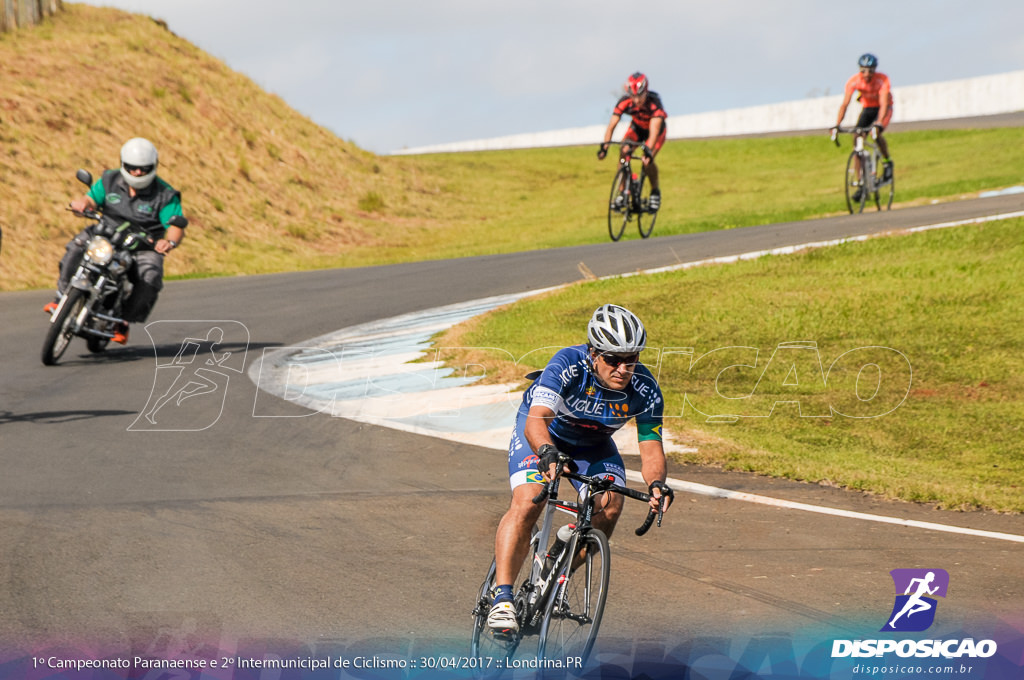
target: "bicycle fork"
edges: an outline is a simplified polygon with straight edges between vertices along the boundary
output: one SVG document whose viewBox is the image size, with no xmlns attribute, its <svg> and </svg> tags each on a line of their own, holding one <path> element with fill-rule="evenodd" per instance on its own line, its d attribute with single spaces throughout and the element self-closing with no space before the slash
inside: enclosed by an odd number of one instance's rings
<svg viewBox="0 0 1024 680">
<path fill-rule="evenodd" d="M 875 179 L 874 154 L 866 151 L 863 137 L 859 136 L 855 138 L 854 149 L 856 151 L 860 168 L 859 177 L 863 190 L 868 193 L 874 192 L 877 189 Z"/>
</svg>

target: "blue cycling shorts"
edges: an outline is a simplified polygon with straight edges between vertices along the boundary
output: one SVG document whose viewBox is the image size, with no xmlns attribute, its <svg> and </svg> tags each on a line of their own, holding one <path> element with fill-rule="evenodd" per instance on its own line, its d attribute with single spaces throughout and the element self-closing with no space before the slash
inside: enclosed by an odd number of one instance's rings
<svg viewBox="0 0 1024 680">
<path fill-rule="evenodd" d="M 572 457 L 577 469 L 584 475 L 612 475 L 615 484 L 626 486 L 624 462 L 611 436 L 599 443 L 582 446 L 574 446 L 552 435 L 555 446 L 562 452 Z M 540 457 L 530 448 L 525 435 L 525 426 L 528 416 L 521 411 L 517 416 L 516 424 L 509 446 L 508 465 L 511 489 L 527 483 L 542 484 L 544 479 L 536 467 Z M 580 484 L 573 482 L 578 491 Z"/>
</svg>

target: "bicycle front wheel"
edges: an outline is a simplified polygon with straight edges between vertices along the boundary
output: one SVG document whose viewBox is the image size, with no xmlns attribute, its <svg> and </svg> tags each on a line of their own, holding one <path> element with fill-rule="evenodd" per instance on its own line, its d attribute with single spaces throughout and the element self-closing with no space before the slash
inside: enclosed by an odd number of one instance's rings
<svg viewBox="0 0 1024 680">
<path fill-rule="evenodd" d="M 473 677 L 483 680 L 493 680 L 499 677 L 504 669 L 504 664 L 497 664 L 493 660 L 510 658 L 514 653 L 521 639 L 519 634 L 508 637 L 497 636 L 487 625 L 487 618 L 491 605 L 491 592 L 494 586 L 496 565 L 493 559 L 489 570 L 479 590 L 476 607 L 473 612 L 474 622 L 471 640 L 471 658 L 489 661 L 473 668 Z"/>
<path fill-rule="evenodd" d="M 611 241 L 618 241 L 621 237 L 629 220 L 631 207 L 628 192 L 630 173 L 628 165 L 621 165 L 615 176 L 610 195 L 608 211 L 608 228 Z"/>
<path fill-rule="evenodd" d="M 879 162 L 879 175 L 876 181 L 876 185 L 877 189 L 875 195 L 876 206 L 879 211 L 884 210 L 891 210 L 894 194 L 894 177 L 890 177 L 888 180 L 884 180 L 884 166 Z"/>
<path fill-rule="evenodd" d="M 585 556 L 575 569 L 568 563 L 561 566 L 560 585 L 550 597 L 544 614 L 538 650 L 538 658 L 564 661 L 570 658 L 579 658 L 585 663 L 594 645 L 604 610 L 608 592 L 610 569 L 610 549 L 606 535 L 598 529 L 590 529 L 584 536 L 576 535 L 570 544 L 577 547 L 569 554 L 578 556 L 581 549 L 585 550 Z"/>
<path fill-rule="evenodd" d="M 845 187 L 846 203 L 850 214 L 862 212 L 867 198 L 863 173 L 863 165 L 857 152 L 853 150 L 848 159 L 845 177 Z"/>
<path fill-rule="evenodd" d="M 645 173 L 641 173 L 639 181 L 638 204 L 637 220 L 639 233 L 642 238 L 648 238 L 653 230 L 657 215 L 657 211 L 650 211 L 650 205 L 651 185 L 647 178 Z"/>
</svg>

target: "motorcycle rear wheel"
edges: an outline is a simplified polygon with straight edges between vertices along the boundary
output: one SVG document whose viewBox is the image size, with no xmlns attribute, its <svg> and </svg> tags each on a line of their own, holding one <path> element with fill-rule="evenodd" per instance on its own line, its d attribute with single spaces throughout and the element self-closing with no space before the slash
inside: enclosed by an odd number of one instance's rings
<svg viewBox="0 0 1024 680">
<path fill-rule="evenodd" d="M 44 365 L 55 365 L 66 350 L 74 334 L 74 326 L 75 320 L 85 303 L 85 293 L 78 289 L 73 289 L 69 294 L 56 318 L 52 319 L 43 344 L 41 358 Z"/>
</svg>

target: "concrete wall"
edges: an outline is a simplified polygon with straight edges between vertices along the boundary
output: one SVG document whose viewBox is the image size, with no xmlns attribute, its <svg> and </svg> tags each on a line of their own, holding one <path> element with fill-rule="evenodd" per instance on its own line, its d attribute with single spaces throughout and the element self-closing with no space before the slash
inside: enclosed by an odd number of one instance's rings
<svg viewBox="0 0 1024 680">
<path fill-rule="evenodd" d="M 1024 110 L 1024 70 L 1015 72 L 921 85 L 893 88 L 894 106 L 893 123 L 945 119 L 1010 113 Z M 836 95 L 788 102 L 705 113 L 671 116 L 667 120 L 668 138 L 672 139 L 811 130 L 825 130 L 833 124 L 843 95 Z M 394 154 L 411 154 L 599 144 L 607 125 L 606 121 L 596 125 L 553 131 L 512 135 L 508 136 L 403 149 Z M 853 103 L 847 113 L 845 124 L 854 125 L 860 107 Z M 626 124 L 621 122 L 615 137 L 621 136 Z"/>
</svg>

